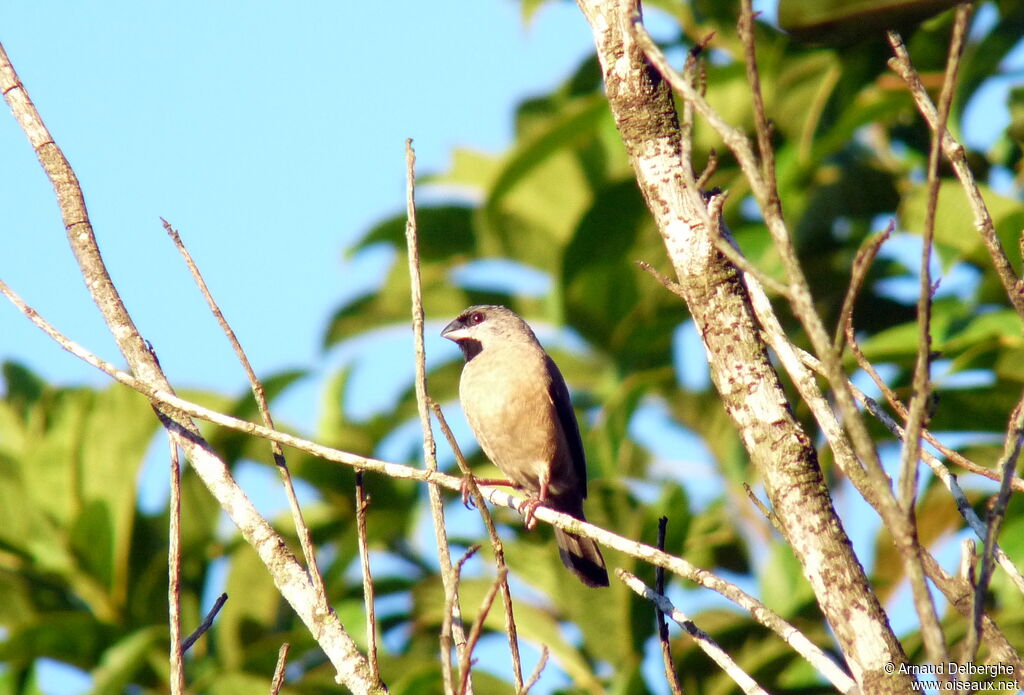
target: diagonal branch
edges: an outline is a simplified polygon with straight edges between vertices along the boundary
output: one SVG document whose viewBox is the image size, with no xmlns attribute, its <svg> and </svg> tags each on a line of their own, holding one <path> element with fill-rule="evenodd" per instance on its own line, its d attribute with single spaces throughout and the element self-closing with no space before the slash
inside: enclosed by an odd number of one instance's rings
<svg viewBox="0 0 1024 695">
<path fill-rule="evenodd" d="M 273 429 L 274 425 L 263 385 L 259 379 L 237 337 L 211 293 L 197 265 L 175 229 L 166 220 L 162 219 L 163 226 L 181 255 L 210 309 L 233 349 L 249 380 L 258 409 L 265 425 Z M 305 522 L 283 451 L 278 443 L 272 441 L 271 448 L 274 461 L 283 483 L 290 510 L 310 577 L 317 592 L 326 597 L 323 579 L 318 567 L 310 530 Z"/>
<path fill-rule="evenodd" d="M 750 676 L 740 668 L 724 650 L 706 633 L 698 627 L 662 593 L 653 590 L 634 575 L 622 569 L 618 569 L 615 574 L 633 591 L 654 603 L 659 611 L 669 616 L 697 642 L 698 646 L 714 660 L 740 687 L 746 694 L 765 693 Z M 830 659 L 820 653 L 800 653 L 842 693 L 856 693 L 856 683 Z"/>
<path fill-rule="evenodd" d="M 252 503 L 233 479 L 225 463 L 217 457 L 187 414 L 165 403 L 154 403 L 155 412 L 174 443 L 184 451 L 197 473 L 267 568 L 280 592 L 307 626 L 335 668 L 338 680 L 355 693 L 387 692 L 372 679 L 367 661 L 343 627 L 325 597 L 318 596 L 307 574 L 269 523 L 261 517 Z M 37 155 L 43 169 L 53 184 L 69 242 L 89 291 L 137 380 L 148 389 L 173 396 L 173 391 L 155 357 L 130 317 L 104 265 L 89 218 L 81 188 L 71 166 L 51 136 L 5 52 L 0 45 L 0 90 Z"/>
<path fill-rule="evenodd" d="M 1024 317 L 1024 284 L 1018 277 L 996 233 L 994 222 L 968 163 L 965 149 L 944 127 L 941 138 L 942 150 L 952 166 L 967 196 L 974 218 L 975 227 L 981 236 L 992 260 L 994 269 L 1011 303 L 1019 316 Z M 890 41 L 895 55 L 889 62 L 890 67 L 904 80 L 919 110 L 934 132 L 940 128 L 940 117 L 911 61 L 909 53 L 903 43 Z"/>
</svg>

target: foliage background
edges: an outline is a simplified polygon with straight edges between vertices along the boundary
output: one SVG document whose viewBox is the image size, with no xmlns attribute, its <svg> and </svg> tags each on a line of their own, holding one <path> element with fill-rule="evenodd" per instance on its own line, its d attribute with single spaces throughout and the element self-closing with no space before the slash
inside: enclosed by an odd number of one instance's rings
<svg viewBox="0 0 1024 695">
<path fill-rule="evenodd" d="M 632 265 L 639 258 L 667 270 L 657 233 L 645 214 L 599 88 L 585 24 L 570 4 L 546 4 L 522 37 L 514 3 L 373 14 L 310 9 L 283 19 L 268 10 L 200 16 L 196 7 L 150 14 L 123 4 L 118 23 L 45 9 L 3 10 L 4 44 L 82 180 L 111 270 L 174 381 L 203 387 L 191 395 L 217 407 L 252 416 L 233 365 L 159 231 L 156 215 L 167 216 L 181 231 L 291 425 L 335 446 L 399 461 L 415 461 L 419 445 L 409 378 L 408 297 L 398 219 L 369 223 L 401 205 L 401 139 L 412 134 L 429 177 L 420 191 L 425 309 L 438 326 L 471 302 L 506 302 L 537 324 L 570 382 L 584 426 L 591 474 L 589 518 L 622 534 L 651 542 L 659 515 L 670 515 L 668 550 L 734 578 L 824 645 L 829 641 L 794 559 L 749 505 L 740 484 L 757 482 L 700 366 L 703 355 L 681 303 Z M 101 384 L 3 308 L 5 395 L 0 414 L 0 592 L 7 598 L 0 609 L 0 692 L 159 691 L 166 667 L 163 461 L 155 420 L 139 398 Z M 781 195 L 823 314 L 834 323 L 853 252 L 898 212 L 900 232 L 876 267 L 855 315 L 866 349 L 896 386 L 905 386 L 912 353 L 912 253 L 924 206 L 921 179 L 928 144 L 908 97 L 885 78 L 884 45 L 809 49 L 764 31 L 760 51 L 769 114 L 776 120 Z M 989 463 L 1020 385 L 1020 326 L 1001 301 L 957 189 L 944 195 L 937 240 L 944 280 L 935 309 L 941 399 L 933 428 L 952 432 L 973 458 Z M 329 674 L 245 545 L 240 544 L 194 477 L 186 475 L 186 626 L 195 624 L 222 585 L 232 596 L 214 631 L 194 650 L 188 673 L 197 690 L 214 693 L 266 687 L 280 641 L 293 642 L 293 692 L 330 690 Z M 598 604 L 560 569 L 547 530 L 523 534 L 515 516 L 499 515 L 520 600 L 517 617 L 525 640 L 548 643 L 556 660 L 538 689 L 661 691 L 649 607 L 614 585 Z M 373 478 L 370 523 L 385 645 L 384 676 L 396 693 L 438 688 L 436 649 L 440 590 L 424 522 L 423 488 Z M 3 276 L 60 327 L 99 352 L 113 353 L 69 263 L 52 200 L 30 152 L 9 119 L 0 127 L 4 185 Z M 979 16 L 954 110 L 955 131 L 971 124 L 975 171 L 991 185 L 990 206 L 1009 249 L 1020 229 L 1020 121 L 1006 131 L 989 78 L 1004 59 L 1002 84 L 1020 79 L 1019 6 L 990 2 Z M 353 634 L 361 635 L 362 603 L 353 561 L 352 474 L 333 465 L 294 456 L 335 604 Z M 791 692 L 818 692 L 821 684 L 782 644 L 714 597 L 677 584 L 670 591 L 760 681 Z M 692 37 L 718 30 L 708 70 L 709 99 L 734 123 L 751 124 L 729 7 L 665 3 L 652 16 L 660 39 L 678 41 L 671 17 L 684 16 Z M 713 183 L 729 190 L 728 222 L 747 255 L 768 271 L 777 265 L 736 169 L 708 129 L 697 126 L 698 153 L 715 146 L 724 155 Z M 905 596 L 887 537 L 837 478 L 838 501 L 859 551 L 890 607 Z M 279 505 L 264 445 L 216 433 L 213 440 L 269 510 Z M 926 475 L 922 534 L 953 550 L 960 521 Z M 728 692 L 729 684 L 684 640 L 674 649 L 689 692 Z M 435 337 L 429 344 L 432 395 L 451 404 L 459 367 L 455 351 Z M 920 70 L 940 70 L 947 22 L 928 22 L 910 41 Z M 1023 644 L 1020 603 L 996 578 L 1001 624 L 1017 645 Z M 499 638 L 482 646 L 480 693 L 508 674 Z M 529 59 L 532 95 L 511 109 L 498 96 Z M 474 516 L 453 503 L 451 527 L 463 547 L 482 537 Z M 477 606 L 491 572 L 483 560 L 470 566 L 464 604 Z M 1013 505 L 1002 540 L 1010 557 L 1021 557 L 1021 511 Z M 78 61 L 52 60 L 62 42 L 90 47 Z M 480 123 L 509 122 L 508 148 L 492 126 L 470 147 Z M 893 616 L 911 651 L 918 644 L 905 611 Z M 76 681 L 52 663 L 65 663 L 89 675 Z M 976 499 L 992 486 L 965 475 Z M 651 574 L 612 553 L 609 564 Z"/>
</svg>

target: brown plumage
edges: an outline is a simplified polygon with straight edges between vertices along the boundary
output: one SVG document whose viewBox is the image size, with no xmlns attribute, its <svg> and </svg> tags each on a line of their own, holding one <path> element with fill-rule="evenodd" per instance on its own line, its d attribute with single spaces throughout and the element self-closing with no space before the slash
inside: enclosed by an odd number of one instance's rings
<svg viewBox="0 0 1024 695">
<path fill-rule="evenodd" d="M 527 526 L 532 527 L 533 513 L 540 504 L 584 521 L 583 499 L 588 495 L 585 458 L 578 426 L 566 384 L 556 365 L 546 353 L 525 321 L 509 309 L 499 306 L 473 306 L 446 326 L 441 335 L 457 343 L 466 358 L 460 382 L 460 400 L 468 421 L 485 454 L 514 485 L 526 491 L 533 498 L 523 505 Z M 601 553 L 595 542 L 555 528 L 555 534 L 562 562 L 588 586 L 608 586 L 608 576 Z"/>
</svg>

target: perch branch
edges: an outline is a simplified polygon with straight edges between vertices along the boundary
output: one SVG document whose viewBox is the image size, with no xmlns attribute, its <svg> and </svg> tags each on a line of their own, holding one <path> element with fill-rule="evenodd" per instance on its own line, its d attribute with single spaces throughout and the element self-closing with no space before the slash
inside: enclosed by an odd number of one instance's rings
<svg viewBox="0 0 1024 695">
<path fill-rule="evenodd" d="M 197 418 L 250 435 L 275 440 L 280 443 L 326 460 L 385 475 L 393 478 L 435 483 L 454 492 L 461 491 L 462 478 L 365 457 L 333 449 L 299 437 L 219 413 L 148 385 L 107 363 L 57 332 L 51 325 L 0 281 L 0 292 L 6 296 L 34 323 L 66 350 L 125 385 L 154 400 L 168 405 Z M 753 618 L 791 644 L 795 641 L 799 652 L 821 652 L 790 624 L 737 586 L 678 557 L 667 554 L 651 546 L 636 542 L 546 507 L 538 507 L 535 516 L 538 520 L 551 524 L 571 533 L 590 538 L 603 545 L 650 564 L 663 567 L 673 573 L 716 592 L 750 613 Z M 521 501 L 502 488 L 483 486 L 478 489 L 483 498 L 494 504 L 517 510 Z"/>
</svg>

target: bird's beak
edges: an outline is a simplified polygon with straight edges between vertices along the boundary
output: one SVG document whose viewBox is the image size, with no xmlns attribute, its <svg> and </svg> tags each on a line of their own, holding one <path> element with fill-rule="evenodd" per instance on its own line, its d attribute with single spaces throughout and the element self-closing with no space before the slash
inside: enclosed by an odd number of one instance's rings
<svg viewBox="0 0 1024 695">
<path fill-rule="evenodd" d="M 454 342 L 470 337 L 466 325 L 459 319 L 455 319 L 448 324 L 441 332 L 441 336 Z"/>
</svg>

